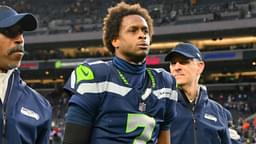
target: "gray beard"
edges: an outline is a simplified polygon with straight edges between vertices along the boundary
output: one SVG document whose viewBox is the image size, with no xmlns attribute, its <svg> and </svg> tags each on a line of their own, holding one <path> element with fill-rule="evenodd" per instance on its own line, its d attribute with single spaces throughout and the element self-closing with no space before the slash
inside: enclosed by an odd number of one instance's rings
<svg viewBox="0 0 256 144">
<path fill-rule="evenodd" d="M 20 63 L 17 65 L 8 64 L 7 70 L 13 69 L 19 67 L 20 65 Z"/>
</svg>

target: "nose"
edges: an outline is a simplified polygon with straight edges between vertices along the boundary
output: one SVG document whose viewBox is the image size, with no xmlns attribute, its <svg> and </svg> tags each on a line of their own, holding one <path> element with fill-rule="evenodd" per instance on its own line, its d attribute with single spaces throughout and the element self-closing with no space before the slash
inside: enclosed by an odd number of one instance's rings
<svg viewBox="0 0 256 144">
<path fill-rule="evenodd" d="M 23 34 L 18 34 L 14 39 L 15 44 L 23 44 L 24 42 L 24 38 Z"/>
<path fill-rule="evenodd" d="M 170 70 L 175 71 L 177 71 L 181 69 L 180 65 L 181 66 L 182 65 L 178 62 L 174 63 L 171 63 L 170 66 Z"/>
<path fill-rule="evenodd" d="M 140 30 L 139 35 L 139 39 L 146 39 L 146 33 L 142 30 Z"/>
</svg>

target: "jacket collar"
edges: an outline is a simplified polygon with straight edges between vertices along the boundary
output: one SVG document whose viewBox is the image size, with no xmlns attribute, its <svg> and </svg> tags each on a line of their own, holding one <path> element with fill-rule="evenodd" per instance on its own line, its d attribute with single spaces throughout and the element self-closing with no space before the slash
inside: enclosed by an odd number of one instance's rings
<svg viewBox="0 0 256 144">
<path fill-rule="evenodd" d="M 23 82 L 20 76 L 20 71 L 17 69 L 15 69 L 11 75 L 9 79 L 8 86 L 6 94 L 5 103 L 7 104 L 8 110 L 11 110 L 16 104 L 22 96 L 24 93 L 25 88 L 24 88 L 26 84 Z"/>
<path fill-rule="evenodd" d="M 206 86 L 200 85 L 199 95 L 198 96 L 196 105 L 199 104 L 206 102 L 208 99 L 207 89 Z M 184 90 L 178 89 L 178 102 L 184 105 L 186 105 L 188 100 L 185 99 L 185 97 L 186 97 L 184 92 L 182 91 Z"/>
</svg>

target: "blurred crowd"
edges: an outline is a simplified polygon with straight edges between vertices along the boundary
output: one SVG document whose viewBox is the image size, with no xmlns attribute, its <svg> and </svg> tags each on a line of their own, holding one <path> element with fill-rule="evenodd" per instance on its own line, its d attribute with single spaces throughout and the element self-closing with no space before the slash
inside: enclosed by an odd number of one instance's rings
<svg viewBox="0 0 256 144">
<path fill-rule="evenodd" d="M 243 142 L 243 144 L 255 144 L 256 142 L 256 104 L 255 106 L 256 98 L 256 85 L 251 85 L 243 86 L 239 85 L 233 88 L 233 90 L 219 91 L 211 91 L 209 96 L 219 102 L 225 107 L 231 111 L 233 118 L 234 123 L 233 127 L 237 130 L 240 135 Z"/>
<path fill-rule="evenodd" d="M 106 9 L 120 1 L 121 0 L 60 0 L 56 1 L 48 0 L 41 1 L 27 0 L 1 0 L 0 4 L 10 5 L 20 12 L 24 11 L 33 13 L 38 17 L 40 24 L 39 29 L 30 34 L 53 34 L 67 32 L 69 33 L 101 30 L 102 18 L 106 14 Z M 149 10 L 153 18 L 154 18 L 155 26 L 159 26 L 169 24 L 174 24 L 172 25 L 198 22 L 207 22 L 228 19 L 238 19 L 255 17 L 256 4 L 256 0 L 197 0 L 195 4 L 190 0 L 124 0 L 129 3 L 134 3 L 138 2 Z M 234 127 L 238 130 L 244 144 L 252 144 L 256 143 L 256 116 L 252 115 L 256 112 L 256 98 L 255 85 L 251 85 L 249 86 L 238 86 L 235 90 L 217 91 L 210 91 L 210 97 L 216 100 L 232 112 L 234 120 Z M 67 108 L 67 104 L 70 96 L 65 92 L 63 91 L 62 84 L 52 91 L 41 92 L 50 102 L 53 107 L 53 116 L 51 138 L 50 140 L 51 144 L 60 144 L 63 136 L 64 118 Z M 73 54 L 66 53 L 62 50 L 58 49 L 40 49 L 26 54 L 24 58 L 26 60 L 48 60 L 52 58 L 59 59 L 111 56 L 111 54 L 106 51 L 87 51 L 81 48 Z M 166 53 L 169 49 L 153 51 L 153 54 Z M 237 49 L 247 47 L 248 45 L 235 47 L 227 47 L 227 49 Z M 248 48 L 254 48 L 255 48 L 255 44 L 254 44 Z M 194 20 L 200 18 L 197 22 Z"/>
<path fill-rule="evenodd" d="M 30 32 L 30 34 L 43 34 L 68 33 L 90 31 L 100 30 L 102 25 L 102 17 L 106 14 L 107 8 L 121 1 L 121 0 L 75 0 L 77 1 L 69 0 L 60 0 L 56 1 L 48 0 L 43 1 L 25 0 L 21 0 L 17 1 L 13 0 L 1 0 L 0 4 L 5 4 L 14 7 L 19 11 L 24 11 L 33 13 L 39 18 L 40 26 L 35 32 Z M 189 0 L 146 0 L 122 0 L 129 3 L 135 3 L 139 2 L 142 6 L 147 8 L 154 19 L 155 26 L 159 26 L 169 24 L 183 24 L 197 22 L 207 22 L 219 20 L 243 18 L 250 18 L 256 15 L 255 10 L 256 4 L 254 0 L 198 0 L 194 2 Z"/>
<path fill-rule="evenodd" d="M 85 48 L 79 48 L 73 47 L 75 48 L 67 48 L 69 49 L 61 48 L 48 48 L 34 49 L 32 48 L 27 51 L 26 51 L 25 55 L 23 59 L 26 60 L 47 60 L 45 61 L 52 59 L 71 59 L 88 58 L 107 57 L 109 57 L 113 55 L 106 49 L 100 47 L 98 48 L 89 48 L 91 47 Z M 233 51 L 238 50 L 247 50 L 256 49 L 256 43 L 246 43 L 248 44 L 244 44 L 238 45 L 240 44 L 232 45 L 228 45 L 211 47 L 209 46 L 202 49 L 202 52 L 216 51 L 231 50 Z M 171 48 L 165 48 L 161 49 L 157 48 L 159 49 L 153 49 L 150 51 L 150 55 L 165 54 L 169 52 Z"/>
</svg>

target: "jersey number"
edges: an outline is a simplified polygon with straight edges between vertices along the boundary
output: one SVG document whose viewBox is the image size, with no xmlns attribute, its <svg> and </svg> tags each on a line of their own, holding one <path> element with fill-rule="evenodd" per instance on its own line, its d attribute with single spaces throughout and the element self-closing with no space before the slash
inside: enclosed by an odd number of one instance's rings
<svg viewBox="0 0 256 144">
<path fill-rule="evenodd" d="M 126 133 L 130 133 L 134 131 L 138 128 L 143 128 L 143 130 L 139 136 L 138 136 L 134 139 L 132 144 L 146 144 L 150 139 L 151 141 L 153 131 L 155 127 L 156 123 L 155 119 L 144 114 L 128 114 L 127 124 L 126 129 Z"/>
</svg>

